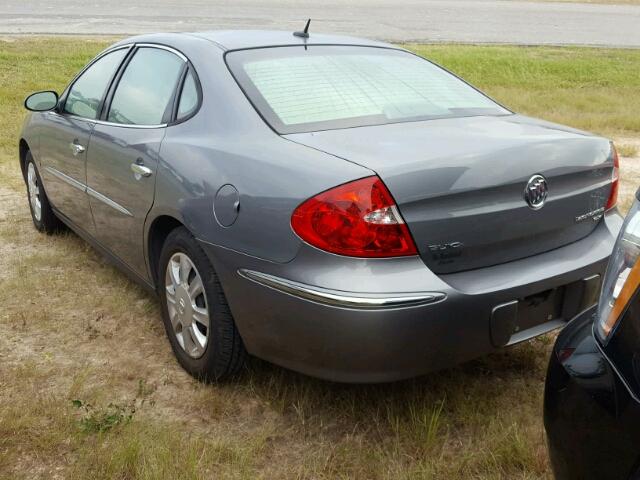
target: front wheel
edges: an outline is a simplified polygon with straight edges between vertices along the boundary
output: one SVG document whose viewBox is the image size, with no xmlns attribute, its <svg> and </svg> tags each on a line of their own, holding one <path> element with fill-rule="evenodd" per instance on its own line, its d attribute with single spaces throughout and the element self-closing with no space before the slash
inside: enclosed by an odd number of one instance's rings
<svg viewBox="0 0 640 480">
<path fill-rule="evenodd" d="M 196 240 L 185 228 L 181 227 L 171 232 L 165 242 L 160 256 L 158 281 L 164 325 L 174 353 L 182 367 L 197 379 L 207 381 L 217 381 L 224 380 L 238 373 L 244 363 L 246 352 L 232 316 L 219 280 L 209 260 Z"/>
<path fill-rule="evenodd" d="M 27 191 L 32 219 L 36 230 L 50 234 L 60 231 L 63 227 L 62 222 L 57 218 L 52 209 L 45 191 L 31 152 L 27 152 L 26 157 L 26 177 Z"/>
</svg>

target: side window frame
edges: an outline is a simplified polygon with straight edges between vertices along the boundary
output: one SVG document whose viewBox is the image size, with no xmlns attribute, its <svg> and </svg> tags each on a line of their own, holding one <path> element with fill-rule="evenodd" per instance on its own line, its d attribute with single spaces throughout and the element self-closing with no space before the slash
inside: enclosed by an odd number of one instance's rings
<svg viewBox="0 0 640 480">
<path fill-rule="evenodd" d="M 132 43 L 117 46 L 104 51 L 81 69 L 66 87 L 61 96 L 55 111 L 60 115 L 67 115 L 83 119 L 90 122 L 106 124 L 127 128 L 164 127 L 182 123 L 190 119 L 198 113 L 203 103 L 203 91 L 197 71 L 189 59 L 180 51 L 162 44 L 148 43 Z M 182 59 L 184 63 L 177 82 L 163 117 L 163 123 L 158 125 L 132 125 L 107 122 L 107 116 L 116 90 L 121 78 L 134 55 L 141 48 L 155 48 L 169 51 Z M 107 87 L 101 99 L 97 119 L 84 118 L 65 111 L 66 102 L 71 89 L 84 73 L 103 57 L 119 50 L 127 50 L 125 55 L 107 83 Z M 198 98 L 196 107 L 188 114 L 178 119 L 178 108 L 188 73 L 191 73 L 194 79 Z"/>
<path fill-rule="evenodd" d="M 71 81 L 64 91 L 60 99 L 56 108 L 56 113 L 63 115 L 67 115 L 94 122 L 100 119 L 104 109 L 105 101 L 112 87 L 114 80 L 120 73 L 130 57 L 133 50 L 134 45 L 130 44 L 126 44 L 112 48 L 103 52 L 84 67 Z M 73 87 L 83 74 L 104 57 L 119 50 L 128 50 L 107 83 L 107 87 L 104 92 L 99 105 L 96 119 L 93 119 L 79 116 L 65 110 L 68 97 Z"/>
<path fill-rule="evenodd" d="M 179 51 L 173 48 L 161 44 L 145 43 L 134 44 L 131 51 L 123 61 L 117 73 L 111 82 L 104 99 L 100 116 L 99 121 L 106 124 L 128 128 L 158 128 L 165 127 L 172 124 L 175 118 L 175 104 L 176 98 L 179 98 L 178 92 L 181 92 L 183 83 L 188 69 L 191 64 L 187 57 Z M 136 54 L 142 48 L 153 48 L 167 51 L 175 55 L 184 62 L 180 73 L 172 94 L 169 100 L 162 119 L 162 123 L 155 125 L 143 125 L 112 123 L 107 120 L 109 111 L 116 91 L 124 73 L 129 64 Z"/>
<path fill-rule="evenodd" d="M 173 105 L 170 125 L 174 125 L 182 123 L 190 119 L 196 115 L 200 109 L 203 101 L 203 93 L 201 84 L 197 73 L 191 62 L 187 62 L 188 64 L 179 82 L 175 97 L 173 100 Z M 193 77 L 195 84 L 197 96 L 197 103 L 195 108 L 190 112 L 182 117 L 178 118 L 179 106 L 186 81 L 186 80 L 190 72 Z"/>
</svg>

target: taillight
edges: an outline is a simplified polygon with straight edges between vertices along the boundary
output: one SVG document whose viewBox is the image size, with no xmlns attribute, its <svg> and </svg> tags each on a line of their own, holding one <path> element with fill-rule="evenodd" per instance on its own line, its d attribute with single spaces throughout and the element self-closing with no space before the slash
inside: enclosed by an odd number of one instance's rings
<svg viewBox="0 0 640 480">
<path fill-rule="evenodd" d="M 575 348 L 565 348 L 560 350 L 559 350 L 556 355 L 560 363 L 563 363 L 570 358 L 573 354 L 575 350 Z"/>
<path fill-rule="evenodd" d="M 611 188 L 609 197 L 606 204 L 605 209 L 608 210 L 616 206 L 617 202 L 619 186 L 619 159 L 618 154 L 615 147 L 612 142 L 611 147 L 611 154 L 613 158 L 613 167 Z"/>
<path fill-rule="evenodd" d="M 319 249 L 342 255 L 358 257 L 386 257 L 416 255 L 417 251 L 410 233 L 399 212 L 391 195 L 382 181 L 376 175 L 341 185 L 310 198 L 295 209 L 291 220 L 292 228 L 300 238 Z"/>
</svg>

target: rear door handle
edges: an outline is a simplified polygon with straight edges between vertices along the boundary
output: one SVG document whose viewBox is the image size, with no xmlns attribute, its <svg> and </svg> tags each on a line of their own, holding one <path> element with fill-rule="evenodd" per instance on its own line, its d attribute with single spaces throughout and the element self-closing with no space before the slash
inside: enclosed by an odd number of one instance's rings
<svg viewBox="0 0 640 480">
<path fill-rule="evenodd" d="M 142 177 L 147 177 L 151 176 L 152 172 L 153 171 L 149 168 L 141 164 L 137 163 L 132 163 L 131 165 L 131 169 L 134 173 L 134 174 L 138 175 Z"/>
<path fill-rule="evenodd" d="M 70 143 L 70 145 L 73 155 L 76 156 L 81 153 L 85 152 L 85 147 L 81 145 L 77 139 L 74 140 L 74 141 Z"/>
</svg>

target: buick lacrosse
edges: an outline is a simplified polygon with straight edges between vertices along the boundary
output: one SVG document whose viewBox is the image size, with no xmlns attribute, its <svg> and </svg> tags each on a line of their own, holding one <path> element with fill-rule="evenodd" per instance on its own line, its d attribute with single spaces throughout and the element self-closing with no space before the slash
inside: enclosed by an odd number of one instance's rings
<svg viewBox="0 0 640 480">
<path fill-rule="evenodd" d="M 553 330 L 596 302 L 602 276 L 622 221 L 617 211 L 618 159 L 612 143 L 598 136 L 513 113 L 441 67 L 396 46 L 354 38 L 288 32 L 228 31 L 202 33 L 145 35 L 124 40 L 103 51 L 80 72 L 61 95 L 51 91 L 34 93 L 24 101 L 29 112 L 19 140 L 19 156 L 35 228 L 51 234 L 66 224 L 159 298 L 166 332 L 178 361 L 191 375 L 204 380 L 221 380 L 240 370 L 247 353 L 306 374 L 344 382 L 380 382 L 406 378 L 458 363 Z"/>
</svg>

